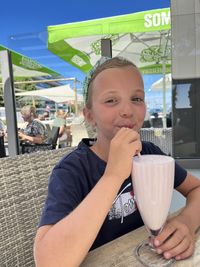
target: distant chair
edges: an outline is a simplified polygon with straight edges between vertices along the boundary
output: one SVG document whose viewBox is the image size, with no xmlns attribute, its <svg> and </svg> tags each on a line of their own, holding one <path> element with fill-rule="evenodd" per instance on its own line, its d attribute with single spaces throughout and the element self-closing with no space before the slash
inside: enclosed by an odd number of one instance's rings
<svg viewBox="0 0 200 267">
<path fill-rule="evenodd" d="M 149 120 L 145 120 L 143 123 L 142 128 L 150 128 L 151 126 L 151 124 Z"/>
<path fill-rule="evenodd" d="M 4 138 L 6 127 L 1 119 L 0 120 L 0 157 L 5 157 L 6 155 L 5 147 L 4 142 Z"/>
<path fill-rule="evenodd" d="M 163 128 L 163 122 L 162 118 L 152 118 L 151 120 L 151 124 L 153 128 Z"/>
<path fill-rule="evenodd" d="M 50 125 L 48 124 L 46 124 L 44 125 L 46 129 L 48 134 L 52 131 L 50 130 L 52 130 Z"/>
<path fill-rule="evenodd" d="M 4 136 L 2 136 L 4 135 L 0 136 L 0 158 L 1 158 L 6 156 L 6 153 L 4 143 Z"/>
<path fill-rule="evenodd" d="M 60 127 L 53 126 L 49 134 L 48 138 L 46 142 L 41 144 L 34 144 L 27 142 L 22 142 L 21 145 L 22 150 L 22 154 L 29 153 L 31 153 L 41 151 L 56 149 L 57 145 L 58 138 L 59 134 L 59 131 Z"/>
<path fill-rule="evenodd" d="M 172 128 L 144 128 L 140 129 L 140 136 L 142 141 L 152 142 L 153 143 L 159 147 L 160 147 L 161 150 L 168 155 L 172 155 Z"/>
<path fill-rule="evenodd" d="M 52 149 L 56 149 L 58 139 L 59 135 L 59 131 L 60 127 L 55 126 L 54 125 L 49 133 L 48 139 L 47 143 L 52 145 Z"/>
<path fill-rule="evenodd" d="M 61 148 L 67 146 L 71 147 L 72 145 L 73 135 L 72 137 L 71 127 L 70 125 L 66 125 L 65 131 L 58 139 L 58 147 Z"/>
<path fill-rule="evenodd" d="M 153 128 L 163 128 L 163 122 L 162 118 L 160 118 L 157 112 L 156 112 L 151 115 L 155 116 L 151 119 L 151 124 Z"/>
</svg>

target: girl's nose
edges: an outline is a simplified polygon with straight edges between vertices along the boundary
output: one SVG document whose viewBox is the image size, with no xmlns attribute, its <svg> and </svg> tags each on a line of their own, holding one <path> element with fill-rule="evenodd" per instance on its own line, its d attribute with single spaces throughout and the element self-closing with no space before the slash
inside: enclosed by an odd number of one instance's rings
<svg viewBox="0 0 200 267">
<path fill-rule="evenodd" d="M 119 113 L 121 117 L 131 117 L 133 114 L 132 104 L 127 104 L 129 103 L 125 104 L 121 107 L 121 108 Z"/>
</svg>

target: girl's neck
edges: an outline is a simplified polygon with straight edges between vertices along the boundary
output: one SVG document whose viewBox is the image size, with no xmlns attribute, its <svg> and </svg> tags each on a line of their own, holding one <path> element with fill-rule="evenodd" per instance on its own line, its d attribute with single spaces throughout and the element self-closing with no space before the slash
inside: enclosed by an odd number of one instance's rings
<svg viewBox="0 0 200 267">
<path fill-rule="evenodd" d="M 104 161 L 107 162 L 108 158 L 109 150 L 109 144 L 105 143 L 107 144 L 101 142 L 101 145 L 98 141 L 98 138 L 94 145 L 89 148 L 100 158 Z"/>
</svg>

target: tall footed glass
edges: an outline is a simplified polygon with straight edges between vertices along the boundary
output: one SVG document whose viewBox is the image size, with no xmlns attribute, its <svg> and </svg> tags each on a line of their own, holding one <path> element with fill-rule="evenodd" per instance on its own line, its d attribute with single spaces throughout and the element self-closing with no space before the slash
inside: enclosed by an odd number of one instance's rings
<svg viewBox="0 0 200 267">
<path fill-rule="evenodd" d="M 172 197 L 174 181 L 174 171 L 175 167 L 174 159 L 171 157 L 163 155 L 143 155 L 141 156 L 135 156 L 133 160 L 132 176 L 133 184 L 133 188 L 136 200 L 137 205 L 144 223 L 151 237 L 149 238 L 153 239 L 157 236 L 162 229 L 166 221 L 170 206 Z M 137 258 L 144 266 L 151 267 L 155 267 L 170 266 L 176 260 L 172 259 L 167 260 L 163 256 L 158 254 L 152 245 L 151 245 L 148 240 L 144 241 L 136 247 L 135 254 Z"/>
</svg>

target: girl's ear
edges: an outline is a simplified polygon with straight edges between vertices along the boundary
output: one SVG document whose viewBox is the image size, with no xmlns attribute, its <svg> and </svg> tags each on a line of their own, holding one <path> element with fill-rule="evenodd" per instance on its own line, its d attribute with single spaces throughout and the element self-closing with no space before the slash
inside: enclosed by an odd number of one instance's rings
<svg viewBox="0 0 200 267">
<path fill-rule="evenodd" d="M 84 107 L 83 112 L 84 117 L 86 121 L 90 124 L 91 124 L 93 120 L 92 117 L 91 110 L 86 107 Z"/>
<path fill-rule="evenodd" d="M 93 116 L 91 110 L 86 107 L 84 107 L 83 112 L 84 117 L 85 119 L 91 126 L 92 127 L 94 128 L 96 124 L 94 120 L 93 121 Z"/>
</svg>

